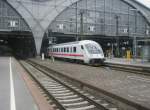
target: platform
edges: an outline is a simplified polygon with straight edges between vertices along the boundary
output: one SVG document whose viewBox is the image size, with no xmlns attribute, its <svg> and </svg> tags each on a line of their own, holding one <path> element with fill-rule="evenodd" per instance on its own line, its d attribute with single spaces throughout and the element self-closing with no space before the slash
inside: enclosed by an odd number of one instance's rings
<svg viewBox="0 0 150 110">
<path fill-rule="evenodd" d="M 52 69 L 65 75 L 72 78 L 93 86 L 101 90 L 103 90 L 109 92 L 109 93 L 133 103 L 145 108 L 150 109 L 150 76 L 146 76 L 138 74 L 132 74 L 132 73 L 117 71 L 109 69 L 111 68 L 105 67 L 107 68 L 96 67 L 92 67 L 85 65 L 70 63 L 61 61 L 57 61 L 53 62 L 51 60 L 47 60 L 43 61 L 40 59 L 31 59 L 38 63 Z"/>
<path fill-rule="evenodd" d="M 28 85 L 25 81 L 25 79 L 28 79 L 28 84 L 31 79 L 27 78 L 28 77 L 24 75 L 25 71 L 23 71 L 23 69 L 19 64 L 14 58 L 6 57 L 0 57 L 0 92 L 0 110 L 43 110 L 39 108 L 41 107 L 40 106 L 38 102 L 37 104 L 37 102 L 33 96 L 36 96 L 31 92 L 31 88 L 30 90 L 28 89 L 32 87 L 26 86 Z M 44 109 L 47 110 L 51 110 L 49 109 Z M 32 88 L 33 90 L 33 87 Z"/>
<path fill-rule="evenodd" d="M 105 64 L 106 63 L 116 64 L 125 65 L 131 66 L 144 67 L 149 67 L 150 69 L 150 62 L 143 61 L 142 59 L 131 59 L 129 60 L 125 58 L 106 58 Z"/>
</svg>

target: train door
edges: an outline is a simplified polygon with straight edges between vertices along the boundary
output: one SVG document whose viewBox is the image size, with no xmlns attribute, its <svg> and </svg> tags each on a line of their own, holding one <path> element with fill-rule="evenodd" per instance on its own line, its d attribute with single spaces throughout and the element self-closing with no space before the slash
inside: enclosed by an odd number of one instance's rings
<svg viewBox="0 0 150 110">
<path fill-rule="evenodd" d="M 84 61 L 84 63 L 88 63 L 88 57 L 86 53 L 85 48 L 82 44 L 81 46 L 81 50 L 82 58 Z"/>
</svg>

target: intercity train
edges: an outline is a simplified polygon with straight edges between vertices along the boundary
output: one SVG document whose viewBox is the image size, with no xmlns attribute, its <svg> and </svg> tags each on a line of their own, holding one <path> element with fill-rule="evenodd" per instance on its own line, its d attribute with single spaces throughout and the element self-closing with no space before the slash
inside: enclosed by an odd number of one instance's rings
<svg viewBox="0 0 150 110">
<path fill-rule="evenodd" d="M 86 64 L 103 64 L 105 59 L 104 56 L 104 55 L 103 51 L 101 47 L 97 42 L 90 40 L 81 40 L 83 41 L 78 41 L 66 43 L 58 44 L 48 47 L 47 52 L 48 52 L 48 56 L 51 57 L 64 59 L 68 59 L 74 61 L 80 61 Z"/>
</svg>

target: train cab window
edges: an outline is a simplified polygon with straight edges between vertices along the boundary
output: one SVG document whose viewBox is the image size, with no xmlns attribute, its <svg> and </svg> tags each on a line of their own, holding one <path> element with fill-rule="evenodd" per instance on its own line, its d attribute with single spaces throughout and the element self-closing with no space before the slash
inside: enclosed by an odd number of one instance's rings
<svg viewBox="0 0 150 110">
<path fill-rule="evenodd" d="M 73 52 L 76 53 L 76 47 L 73 47 Z"/>
<path fill-rule="evenodd" d="M 84 50 L 83 44 L 82 46 L 81 44 L 81 49 Z"/>
<path fill-rule="evenodd" d="M 85 46 L 90 54 L 100 54 L 101 52 L 101 51 L 97 46 L 90 44 L 86 44 Z"/>
</svg>

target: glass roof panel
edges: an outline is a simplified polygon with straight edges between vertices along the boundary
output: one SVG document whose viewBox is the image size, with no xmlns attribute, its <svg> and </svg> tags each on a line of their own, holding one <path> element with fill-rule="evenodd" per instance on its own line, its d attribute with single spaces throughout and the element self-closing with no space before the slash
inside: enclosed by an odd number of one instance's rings
<svg viewBox="0 0 150 110">
<path fill-rule="evenodd" d="M 149 8 L 150 8 L 150 0 L 136 0 L 139 2 L 143 4 Z"/>
</svg>

